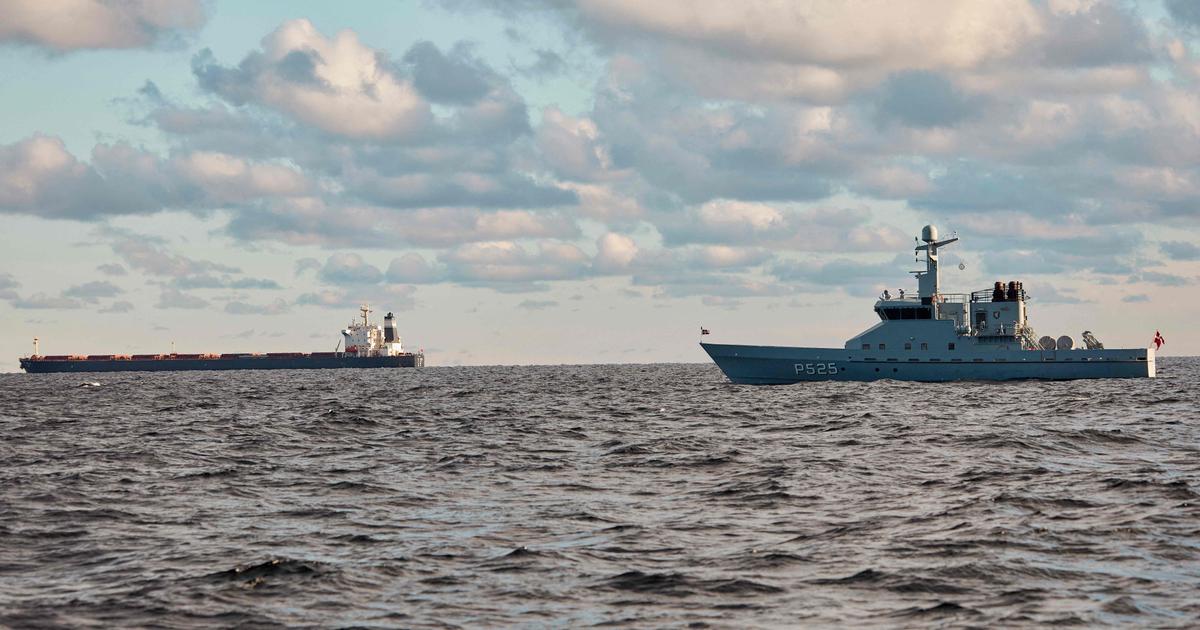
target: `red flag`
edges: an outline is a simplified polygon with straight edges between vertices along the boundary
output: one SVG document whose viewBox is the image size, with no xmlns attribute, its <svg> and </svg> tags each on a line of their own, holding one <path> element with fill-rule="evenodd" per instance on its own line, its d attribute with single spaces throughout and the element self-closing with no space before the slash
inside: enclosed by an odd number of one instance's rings
<svg viewBox="0 0 1200 630">
<path fill-rule="evenodd" d="M 1160 348 L 1161 346 L 1165 344 L 1165 339 L 1160 332 L 1156 330 L 1155 336 L 1153 341 L 1155 345 L 1156 350 Z"/>
</svg>

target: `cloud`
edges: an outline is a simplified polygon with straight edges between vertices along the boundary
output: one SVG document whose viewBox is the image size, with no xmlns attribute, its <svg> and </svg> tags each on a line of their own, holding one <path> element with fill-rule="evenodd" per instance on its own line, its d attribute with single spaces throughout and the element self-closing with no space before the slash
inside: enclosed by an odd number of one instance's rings
<svg viewBox="0 0 1200 630">
<path fill-rule="evenodd" d="M 276 315 L 288 312 L 291 308 L 287 300 L 277 299 L 267 304 L 252 304 L 237 300 L 229 302 L 225 305 L 224 310 L 226 313 L 238 315 L 257 315 L 261 314 L 270 315 Z"/>
<path fill-rule="evenodd" d="M 123 259 L 130 268 L 152 275 L 179 278 L 204 275 L 213 272 L 231 274 L 240 273 L 240 269 L 211 261 L 196 259 L 170 252 L 160 245 L 140 235 L 117 233 L 111 244 L 113 252 Z"/>
<path fill-rule="evenodd" d="M 64 296 L 51 296 L 38 292 L 27 298 L 14 298 L 9 302 L 13 307 L 19 309 L 75 309 L 82 308 L 83 304 L 79 300 Z"/>
<path fill-rule="evenodd" d="M 904 273 L 903 268 L 895 262 L 883 263 L 866 263 L 843 258 L 821 263 L 792 261 L 782 262 L 774 266 L 770 272 L 781 281 L 814 285 L 829 288 L 839 288 L 861 292 L 864 288 L 891 284 Z"/>
<path fill-rule="evenodd" d="M 325 308 L 356 311 L 362 303 L 383 304 L 388 311 L 407 311 L 415 307 L 415 288 L 408 285 L 395 285 L 379 288 L 363 288 L 352 291 L 345 289 L 327 289 L 301 294 L 294 303 L 299 306 L 315 306 Z"/>
<path fill-rule="evenodd" d="M 207 20 L 205 4 L 199 0 L 133 0 L 117 2 L 98 0 L 7 0 L 3 6 L 4 19 L 0 21 L 0 42 L 33 45 L 59 54 L 81 49 L 117 49 L 145 47 L 199 29 Z"/>
<path fill-rule="evenodd" d="M 1149 296 L 1145 294 L 1133 294 L 1122 297 L 1122 302 L 1129 303 L 1137 303 L 1150 302 L 1151 300 Z"/>
<path fill-rule="evenodd" d="M 20 286 L 20 284 L 11 273 L 4 272 L 0 272 L 0 290 L 9 289 L 14 289 Z"/>
<path fill-rule="evenodd" d="M 654 6 L 636 0 L 584 1 L 577 8 L 580 17 L 597 38 L 611 40 L 642 38 L 695 46 L 729 58 L 842 68 L 871 66 L 885 68 L 908 67 L 968 67 L 1012 57 L 1041 29 L 1039 16 L 1030 3 L 986 0 L 965 6 L 952 0 L 933 0 L 917 3 L 891 2 L 884 0 L 829 0 L 785 5 L 761 0 L 733 5 L 717 0 Z"/>
<path fill-rule="evenodd" d="M 97 270 L 109 276 L 124 276 L 128 274 L 127 270 L 122 265 L 114 263 L 107 263 L 97 266 Z"/>
<path fill-rule="evenodd" d="M 534 311 L 539 310 L 547 310 L 558 306 L 558 302 L 551 300 L 525 300 L 517 304 L 518 308 Z"/>
<path fill-rule="evenodd" d="M 444 275 L 427 262 L 424 257 L 417 253 L 410 252 L 392 260 L 386 272 L 386 278 L 388 282 L 421 284 L 438 282 L 444 279 Z"/>
<path fill-rule="evenodd" d="M 882 121 L 892 121 L 915 127 L 942 127 L 953 126 L 972 115 L 980 106 L 976 99 L 962 93 L 946 76 L 929 71 L 909 70 L 892 74 L 884 84 L 878 102 L 878 115 Z"/>
<path fill-rule="evenodd" d="M 538 213 L 520 210 L 486 212 L 469 208 L 420 209 L 401 213 L 375 206 L 347 206 L 333 207 L 320 200 L 308 198 L 259 210 L 242 212 L 233 217 L 225 229 L 230 235 L 243 240 L 272 240 L 299 245 L 390 248 L 399 245 L 445 247 L 471 242 L 523 238 L 563 238 L 576 236 L 580 229 L 570 218 L 558 213 Z"/>
<path fill-rule="evenodd" d="M 386 140 L 412 138 L 426 129 L 432 118 L 430 107 L 410 80 L 397 74 L 381 52 L 365 46 L 353 31 L 346 29 L 329 38 L 318 32 L 308 19 L 288 20 L 263 39 L 261 50 L 251 53 L 236 67 L 221 66 L 207 48 L 192 60 L 193 71 L 201 87 L 237 105 L 252 102 L 281 112 L 300 122 L 334 135 L 350 138 Z"/>
<path fill-rule="evenodd" d="M 567 64 L 563 57 L 555 51 L 547 49 L 537 49 L 533 51 L 536 59 L 528 65 L 517 67 L 516 70 L 520 75 L 537 79 L 544 79 L 561 74 L 566 70 Z"/>
<path fill-rule="evenodd" d="M 494 81 L 493 71 L 473 56 L 471 46 L 461 42 L 450 50 L 448 54 L 443 54 L 432 42 L 422 41 L 415 44 L 404 54 L 403 61 L 412 68 L 413 83 L 422 94 L 431 101 L 463 105 L 477 102 L 489 92 Z"/>
<path fill-rule="evenodd" d="M 212 289 L 223 288 L 249 290 L 255 289 L 268 290 L 277 290 L 283 288 L 276 281 L 263 278 L 235 278 L 227 275 L 219 276 L 208 274 L 200 274 L 198 275 L 186 275 L 173 278 L 170 282 L 170 286 L 181 289 Z"/>
<path fill-rule="evenodd" d="M 330 256 L 318 272 L 318 278 L 327 284 L 350 285 L 362 285 L 377 284 L 383 280 L 385 274 L 376 267 L 365 262 L 360 255 L 353 253 L 338 253 Z"/>
<path fill-rule="evenodd" d="M 597 241 L 597 254 L 594 261 L 595 267 L 602 272 L 619 272 L 629 269 L 639 253 L 639 249 L 633 239 L 625 235 L 610 232 L 600 237 Z"/>
<path fill-rule="evenodd" d="M 516 283 L 556 280 L 576 279 L 585 276 L 590 262 L 589 257 L 575 245 L 556 242 L 541 242 L 535 252 L 528 251 L 522 245 L 509 241 L 493 241 L 463 245 L 440 256 L 438 260 L 447 267 L 449 277 L 461 282 Z"/>
<path fill-rule="evenodd" d="M 1152 271 L 1144 271 L 1135 274 L 1128 279 L 1128 283 L 1149 283 L 1161 286 L 1179 287 L 1192 285 L 1196 282 L 1196 278 L 1189 278 L 1174 274 Z"/>
<path fill-rule="evenodd" d="M 208 301 L 200 297 L 187 294 L 175 288 L 163 288 L 155 307 L 161 309 L 202 309 L 208 306 Z"/>
<path fill-rule="evenodd" d="M 1092 302 L 1081 298 L 1077 295 L 1075 290 L 1067 288 L 1060 288 L 1047 284 L 1042 284 L 1032 285 L 1029 288 L 1031 298 L 1042 304 L 1080 304 Z"/>
<path fill-rule="evenodd" d="M 294 275 L 299 276 L 310 270 L 319 270 L 322 265 L 316 258 L 308 257 L 296 260 L 294 267 Z"/>
<path fill-rule="evenodd" d="M 1159 243 L 1159 247 L 1167 257 L 1173 260 L 1188 261 L 1200 260 L 1200 247 L 1196 243 L 1184 241 L 1165 241 Z"/>
<path fill-rule="evenodd" d="M 107 307 L 101 309 L 97 312 L 102 313 L 121 314 L 131 312 L 135 309 L 134 305 L 128 301 L 120 300 L 122 301 L 115 301 Z"/>
<path fill-rule="evenodd" d="M 63 296 L 69 298 L 77 298 L 89 303 L 93 303 L 97 302 L 99 298 L 109 298 L 117 296 L 124 292 L 121 288 L 112 283 L 105 281 L 93 281 L 70 287 L 62 292 Z"/>
<path fill-rule="evenodd" d="M 263 198 L 284 198 L 303 195 L 312 186 L 300 171 L 280 164 L 255 162 L 218 152 L 192 152 L 179 154 L 167 159 L 125 143 L 95 145 L 89 163 L 82 162 L 69 152 L 60 138 L 36 134 L 18 142 L 0 147 L 0 212 L 26 214 L 58 219 L 95 220 L 110 216 L 153 213 L 168 209 L 207 210 L 217 207 L 250 203 Z"/>
<path fill-rule="evenodd" d="M 907 236 L 891 226 L 871 222 L 871 212 L 863 208 L 840 208 L 814 207 L 801 210 L 770 204 L 721 199 L 688 208 L 685 212 L 659 218 L 657 225 L 667 245 L 680 245 L 693 243 L 743 246 L 754 245 L 802 251 L 895 251 L 906 246 Z"/>
<path fill-rule="evenodd" d="M 1170 16 L 1176 21 L 1184 26 L 1193 28 L 1200 27 L 1200 5 L 1190 0 L 1165 0 L 1165 5 Z"/>
</svg>

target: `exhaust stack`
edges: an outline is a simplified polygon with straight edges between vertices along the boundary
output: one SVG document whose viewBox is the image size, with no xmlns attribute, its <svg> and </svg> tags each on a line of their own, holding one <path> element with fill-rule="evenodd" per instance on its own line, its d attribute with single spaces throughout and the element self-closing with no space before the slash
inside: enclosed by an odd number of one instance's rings
<svg viewBox="0 0 1200 630">
<path fill-rule="evenodd" d="M 394 313 L 388 312 L 384 319 L 384 343 L 391 343 L 397 341 L 398 337 L 396 333 L 395 320 Z"/>
</svg>

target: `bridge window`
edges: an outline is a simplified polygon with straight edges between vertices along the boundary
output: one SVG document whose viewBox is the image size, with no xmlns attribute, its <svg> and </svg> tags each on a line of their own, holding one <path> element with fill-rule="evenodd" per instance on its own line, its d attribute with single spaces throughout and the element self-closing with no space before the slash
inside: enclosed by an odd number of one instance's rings
<svg viewBox="0 0 1200 630">
<path fill-rule="evenodd" d="M 882 309 L 883 314 L 887 320 L 923 320 L 932 319 L 932 314 L 930 309 L 926 307 L 891 307 Z"/>
<path fill-rule="evenodd" d="M 908 342 L 907 341 L 904 345 L 904 349 L 907 350 L 911 350 L 912 348 L 912 344 Z"/>
<path fill-rule="evenodd" d="M 954 342 L 950 342 L 949 344 L 948 342 L 948 350 L 955 350 L 955 344 Z"/>
<path fill-rule="evenodd" d="M 922 342 L 920 345 L 920 349 L 923 350 L 928 350 L 928 345 L 926 342 Z"/>
<path fill-rule="evenodd" d="M 870 349 L 870 345 L 869 343 L 866 343 L 862 344 L 862 349 L 864 350 L 868 350 Z"/>
<path fill-rule="evenodd" d="M 881 350 L 885 350 L 886 348 L 886 344 L 882 343 L 878 344 L 878 349 Z"/>
</svg>

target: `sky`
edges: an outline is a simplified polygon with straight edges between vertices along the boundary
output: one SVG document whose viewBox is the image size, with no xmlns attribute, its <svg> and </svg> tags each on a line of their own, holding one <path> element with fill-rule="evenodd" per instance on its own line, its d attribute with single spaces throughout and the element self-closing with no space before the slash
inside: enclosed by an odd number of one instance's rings
<svg viewBox="0 0 1200 630">
<path fill-rule="evenodd" d="M 1200 354 L 1194 321 L 1200 300 L 1200 3 L 1187 0 L 814 0 L 807 1 L 475 0 L 345 2 L 158 0 L 0 0 L 0 358 L 0 371 L 15 371 L 37 335 L 44 353 L 222 352 L 332 350 L 361 302 L 396 314 L 406 346 L 425 350 L 429 365 L 616 363 L 706 360 L 697 343 L 703 325 L 717 342 L 834 346 L 873 324 L 872 301 L 884 288 L 915 290 L 913 239 L 927 223 L 962 240 L 943 251 L 943 292 L 968 292 L 1019 279 L 1030 296 L 1031 323 L 1039 335 L 1094 333 L 1109 347 L 1144 347 L 1160 329 L 1167 341 L 1160 354 Z"/>
</svg>

